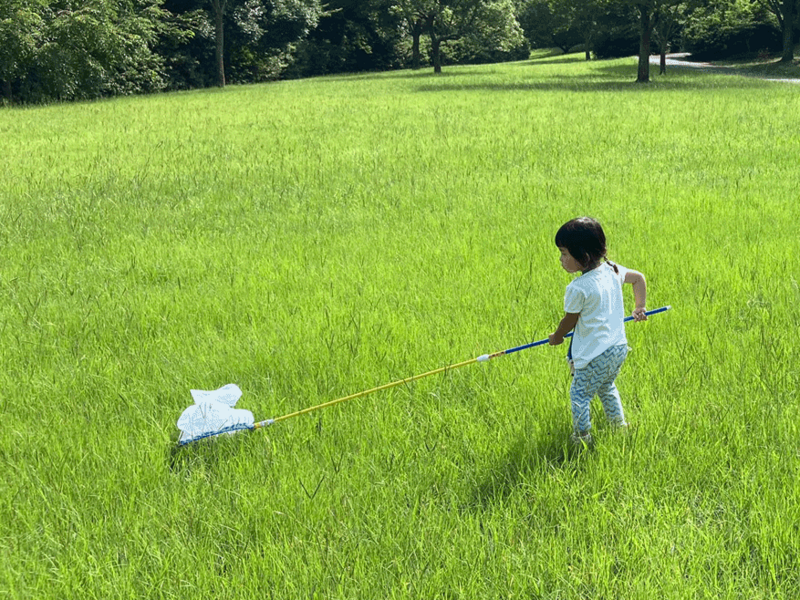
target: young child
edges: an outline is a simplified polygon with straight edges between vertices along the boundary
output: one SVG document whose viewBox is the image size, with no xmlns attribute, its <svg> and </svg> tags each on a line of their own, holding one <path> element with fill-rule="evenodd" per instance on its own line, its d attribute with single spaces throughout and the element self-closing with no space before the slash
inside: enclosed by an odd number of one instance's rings
<svg viewBox="0 0 800 600">
<path fill-rule="evenodd" d="M 565 335 L 574 328 L 573 342 L 570 347 L 571 368 L 575 369 L 570 391 L 571 408 L 573 419 L 573 440 L 591 444 L 590 402 L 595 395 L 599 396 L 606 416 L 610 422 L 623 426 L 627 425 L 615 380 L 627 355 L 628 349 L 625 331 L 622 283 L 632 284 L 635 302 L 635 308 L 632 314 L 636 321 L 646 320 L 646 281 L 642 274 L 608 261 L 605 235 L 599 222 L 585 216 L 566 222 L 556 233 L 555 243 L 561 253 L 561 265 L 569 273 L 583 273 L 567 286 L 564 301 L 565 315 L 555 332 L 548 337 L 550 345 L 562 344 Z"/>
</svg>

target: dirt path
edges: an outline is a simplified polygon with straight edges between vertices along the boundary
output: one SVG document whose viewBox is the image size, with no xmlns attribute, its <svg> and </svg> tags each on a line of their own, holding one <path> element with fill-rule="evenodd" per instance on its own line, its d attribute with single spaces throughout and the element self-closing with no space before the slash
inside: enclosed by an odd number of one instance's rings
<svg viewBox="0 0 800 600">
<path fill-rule="evenodd" d="M 689 54 L 683 53 L 676 53 L 666 55 L 666 64 L 668 72 L 670 68 L 699 70 L 705 72 L 758 78 L 770 81 L 800 84 L 800 78 L 776 78 L 757 74 L 741 70 L 734 67 L 723 66 L 705 62 L 694 62 L 687 60 Z M 660 60 L 659 56 L 650 56 L 651 65 L 660 66 Z"/>
</svg>

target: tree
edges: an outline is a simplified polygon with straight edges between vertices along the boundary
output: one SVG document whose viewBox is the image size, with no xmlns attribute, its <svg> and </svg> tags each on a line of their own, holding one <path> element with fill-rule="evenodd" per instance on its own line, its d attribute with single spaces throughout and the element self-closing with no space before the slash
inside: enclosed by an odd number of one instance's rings
<svg viewBox="0 0 800 600">
<path fill-rule="evenodd" d="M 511 0 L 397 0 L 397 5 L 408 23 L 421 23 L 430 40 L 430 49 L 435 73 L 442 73 L 442 46 L 464 39 L 464 46 L 473 50 L 481 45 L 499 49 L 522 43 L 524 37 L 515 16 L 514 6 Z"/>
<path fill-rule="evenodd" d="M 490 2 L 481 3 L 479 7 L 475 26 L 465 33 L 456 45 L 458 60 L 463 61 L 496 62 L 500 60 L 510 60 L 528 59 L 530 55 L 530 47 L 516 18 L 514 5 L 512 0 L 494 0 Z"/>
<path fill-rule="evenodd" d="M 160 0 L 9 0 L 0 6 L 0 78 L 3 82 L 3 95 L 9 98 L 16 88 L 19 98 L 24 101 L 68 100 L 151 91 L 164 88 L 163 60 L 154 50 L 160 35 L 171 27 Z"/>
<path fill-rule="evenodd" d="M 460 39 L 473 25 L 476 19 L 478 7 L 482 0 L 398 0 L 397 5 L 408 23 L 415 23 L 420 25 L 429 36 L 435 73 L 441 73 L 442 65 L 441 50 L 442 44 Z"/>
<path fill-rule="evenodd" d="M 479 2 L 467 0 L 435 0 L 427 4 L 427 8 L 421 14 L 422 19 L 429 36 L 435 73 L 442 73 L 442 57 L 441 48 L 442 44 L 460 39 L 464 32 L 471 28 L 476 18 Z"/>
<path fill-rule="evenodd" d="M 325 0 L 325 16 L 305 40 L 298 45 L 297 60 L 289 75 L 295 77 L 330 73 L 384 70 L 400 67 L 403 61 L 403 20 L 395 6 L 394 0 Z"/>
<path fill-rule="evenodd" d="M 649 74 L 649 60 L 651 48 L 651 39 L 657 19 L 657 15 L 670 7 L 680 3 L 681 0 L 622 0 L 623 2 L 633 6 L 636 10 L 638 14 L 639 28 L 639 44 L 637 78 L 637 83 L 647 83 L 650 81 Z"/>
<path fill-rule="evenodd" d="M 800 19 L 800 0 L 761 0 L 762 4 L 766 6 L 776 17 L 781 28 L 783 44 L 781 62 L 792 62 L 794 58 L 794 51 L 795 45 L 794 41 L 795 27 Z"/>
<path fill-rule="evenodd" d="M 393 6 L 393 10 L 400 16 L 405 26 L 406 31 L 412 40 L 412 69 L 416 70 L 420 68 L 421 61 L 420 46 L 420 40 L 425 30 L 425 20 L 422 11 L 418 10 L 418 7 L 421 3 L 408 0 L 400 0 Z"/>
<path fill-rule="evenodd" d="M 558 25 L 555 33 L 574 31 L 579 37 L 584 46 L 585 59 L 590 61 L 593 44 L 598 27 L 598 19 L 608 4 L 607 0 L 549 0 L 551 11 Z"/>
<path fill-rule="evenodd" d="M 214 81 L 220 87 L 226 86 L 226 51 L 230 51 L 232 46 L 240 58 L 246 57 L 247 61 L 259 62 L 255 55 L 259 52 L 285 51 L 288 46 L 301 40 L 315 27 L 324 13 L 319 0 L 169 0 L 167 6 L 179 13 L 191 14 L 195 10 L 203 10 L 213 23 L 214 61 Z"/>
<path fill-rule="evenodd" d="M 296 44 L 305 39 L 318 24 L 324 13 L 321 6 L 317 0 L 282 0 L 278 1 L 246 0 L 232 11 L 229 29 L 226 39 L 230 40 L 229 51 L 232 74 L 242 81 L 259 81 L 278 78 L 295 59 Z"/>
<path fill-rule="evenodd" d="M 566 53 L 573 47 L 581 43 L 583 39 L 580 33 L 573 28 L 566 20 L 563 11 L 553 11 L 553 0 L 518 0 L 516 15 L 520 25 L 532 48 L 549 48 L 556 47 Z M 558 0 L 559 3 L 566 0 Z"/>
<path fill-rule="evenodd" d="M 649 83 L 649 60 L 651 44 L 651 36 L 655 20 L 655 4 L 656 0 L 649 0 L 642 2 L 637 2 L 636 7 L 639 13 L 640 40 L 638 58 L 637 79 L 637 83 Z"/>
<path fill-rule="evenodd" d="M 225 13 L 227 6 L 227 0 L 209 0 L 213 13 L 214 18 L 215 44 L 215 59 L 217 78 L 217 86 L 222 87 L 226 86 L 224 63 L 224 27 Z"/>
<path fill-rule="evenodd" d="M 21 0 L 9 0 L 0 6 L 0 92 L 7 101 L 12 101 L 14 85 L 25 77 L 34 62 L 36 51 L 40 44 L 40 36 L 42 21 L 41 15 L 37 8 L 42 9 Z"/>
<path fill-rule="evenodd" d="M 609 2 L 598 21 L 598 30 L 595 36 L 593 51 L 597 58 L 619 58 L 638 54 L 640 37 L 638 11 L 633 5 L 622 2 Z"/>
<path fill-rule="evenodd" d="M 754 0 L 695 0 L 691 14 L 687 16 L 683 29 L 682 37 L 685 48 L 694 55 L 709 59 L 763 50 L 778 51 L 781 46 L 780 31 L 775 15 L 770 13 L 765 4 Z"/>
<path fill-rule="evenodd" d="M 660 59 L 660 74 L 666 74 L 666 54 L 670 43 L 681 23 L 684 17 L 687 7 L 685 3 L 673 5 L 665 5 L 660 7 L 656 15 L 656 21 L 654 29 L 654 34 L 659 47 Z"/>
</svg>

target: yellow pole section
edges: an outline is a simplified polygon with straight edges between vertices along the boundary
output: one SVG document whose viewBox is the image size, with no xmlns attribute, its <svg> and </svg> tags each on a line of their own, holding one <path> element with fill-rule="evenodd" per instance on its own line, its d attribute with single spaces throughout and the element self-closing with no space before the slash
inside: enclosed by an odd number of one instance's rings
<svg viewBox="0 0 800 600">
<path fill-rule="evenodd" d="M 386 384 L 364 391 L 334 400 L 273 419 L 271 423 L 274 423 L 332 406 L 339 403 L 365 396 L 371 393 L 383 390 L 420 379 L 425 377 L 461 367 L 477 362 L 477 357 L 469 360 L 456 364 L 443 367 L 418 375 Z"/>
</svg>

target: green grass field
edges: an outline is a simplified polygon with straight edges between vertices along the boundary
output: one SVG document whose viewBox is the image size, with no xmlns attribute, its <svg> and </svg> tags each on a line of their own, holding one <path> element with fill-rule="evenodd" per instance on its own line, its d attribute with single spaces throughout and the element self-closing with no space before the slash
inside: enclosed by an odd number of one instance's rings
<svg viewBox="0 0 800 600">
<path fill-rule="evenodd" d="M 644 87 L 634 85 L 636 60 L 585 63 L 570 56 L 511 64 L 447 68 L 440 78 L 426 71 L 336 77 L 80 104 L 0 111 L 0 253 L 0 598 L 326 598 L 796 598 L 800 590 L 800 474 L 797 329 L 800 324 L 800 133 L 800 98 L 795 86 L 704 74 L 669 74 Z M 648 308 L 671 304 L 674 310 L 627 328 L 632 351 L 619 379 L 630 431 L 606 428 L 599 405 L 594 407 L 595 449 L 572 450 L 565 348 L 540 347 L 388 390 L 254 432 L 176 448 L 176 419 L 191 402 L 190 388 L 213 389 L 233 381 L 245 392 L 238 404 L 262 420 L 546 336 L 559 322 L 566 283 L 552 238 L 562 222 L 584 213 L 600 219 L 608 235 L 611 259 L 648 275 Z"/>
</svg>

